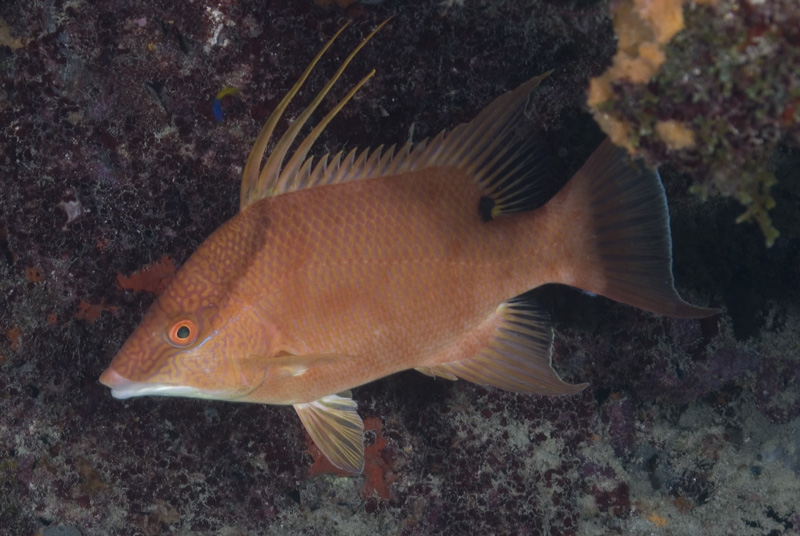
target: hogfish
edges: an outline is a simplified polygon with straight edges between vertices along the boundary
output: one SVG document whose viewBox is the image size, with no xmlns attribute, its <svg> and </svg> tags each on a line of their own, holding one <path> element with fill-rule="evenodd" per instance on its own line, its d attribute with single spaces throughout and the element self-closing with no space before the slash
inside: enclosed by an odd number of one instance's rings
<svg viewBox="0 0 800 536">
<path fill-rule="evenodd" d="M 627 153 L 605 140 L 564 187 L 544 203 L 550 172 L 537 142 L 522 134 L 529 95 L 550 73 L 535 77 L 493 101 L 471 121 L 419 143 L 344 152 L 315 159 L 307 153 L 323 130 L 375 71 L 370 72 L 311 130 L 289 157 L 290 146 L 352 59 L 381 26 L 356 47 L 306 109 L 294 120 L 261 164 L 279 118 L 343 27 L 324 46 L 270 116 L 254 143 L 242 176 L 240 212 L 215 231 L 186 262 L 99 379 L 120 399 L 153 394 L 293 406 L 313 441 L 335 466 L 357 474 L 364 465 L 363 425 L 350 389 L 408 368 L 449 380 L 461 379 L 515 392 L 543 395 L 570 395 L 586 386 L 563 382 L 551 365 L 553 333 L 547 312 L 528 291 L 549 283 L 566 284 L 661 315 L 703 317 L 716 312 L 685 303 L 674 289 L 667 201 L 657 172 L 629 159 Z"/>
</svg>

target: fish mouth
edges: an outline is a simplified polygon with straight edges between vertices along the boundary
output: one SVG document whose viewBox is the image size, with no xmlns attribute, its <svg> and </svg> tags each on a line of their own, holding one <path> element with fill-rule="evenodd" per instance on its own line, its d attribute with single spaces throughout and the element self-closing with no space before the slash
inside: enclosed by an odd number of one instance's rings
<svg viewBox="0 0 800 536">
<path fill-rule="evenodd" d="M 221 392 L 215 392 L 205 391 L 194 387 L 174 384 L 132 381 L 119 374 L 111 368 L 107 368 L 100 377 L 100 382 L 111 389 L 112 396 L 117 399 L 125 399 L 142 396 L 161 396 L 218 399 L 224 399 L 229 398 Z"/>
</svg>

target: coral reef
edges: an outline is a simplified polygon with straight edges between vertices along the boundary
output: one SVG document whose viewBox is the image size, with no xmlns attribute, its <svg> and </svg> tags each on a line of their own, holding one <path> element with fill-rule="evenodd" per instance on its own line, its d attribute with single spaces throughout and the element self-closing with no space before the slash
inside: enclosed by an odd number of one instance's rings
<svg viewBox="0 0 800 536">
<path fill-rule="evenodd" d="M 695 180 L 692 190 L 705 198 L 711 193 L 734 197 L 747 209 L 736 221 L 753 221 L 759 224 L 769 246 L 779 235 L 768 212 L 776 205 L 771 190 L 776 181 L 769 160 L 780 142 L 797 148 L 800 142 L 800 12 L 793 0 L 759 2 L 752 0 L 710 0 L 686 2 L 679 0 L 621 0 L 613 2 L 614 26 L 618 36 L 618 50 L 610 69 L 591 81 L 587 99 L 599 124 L 615 143 L 655 165 L 666 161 Z"/>
<path fill-rule="evenodd" d="M 530 101 L 530 125 L 552 151 L 555 175 L 566 181 L 600 142 L 603 135 L 583 108 L 587 84 L 611 63 L 616 46 L 607 3 L 594 0 L 468 0 L 442 3 L 417 0 L 321 6 L 312 0 L 167 2 L 159 0 L 89 2 L 33 1 L 0 3 L 0 535 L 34 535 L 443 534 L 581 535 L 586 534 L 724 534 L 754 536 L 800 533 L 800 465 L 795 448 L 800 437 L 800 317 L 797 152 L 781 145 L 773 159 L 781 200 L 771 213 L 784 234 L 766 251 L 757 230 L 732 224 L 737 206 L 719 200 L 701 201 L 687 193 L 687 178 L 665 167 L 662 174 L 670 200 L 676 279 L 684 296 L 725 308 L 724 316 L 701 321 L 661 318 L 563 287 L 548 286 L 539 293 L 557 320 L 555 365 L 567 380 L 592 383 L 582 394 L 566 398 L 529 397 L 405 372 L 353 391 L 368 429 L 367 471 L 355 479 L 329 474 L 290 408 L 159 398 L 118 401 L 96 380 L 174 271 L 210 233 L 237 210 L 239 181 L 247 153 L 263 121 L 316 51 L 346 18 L 354 22 L 308 82 L 317 89 L 364 33 L 391 14 L 395 16 L 351 65 L 350 83 L 374 67 L 378 72 L 320 139 L 318 151 L 420 139 L 473 117 L 490 99 L 543 71 L 556 70 Z M 241 88 L 235 98 L 222 97 L 223 121 L 214 118 L 213 100 L 226 87 Z M 685 118 L 665 115 L 679 124 L 661 127 L 679 145 Z M 681 31 L 665 47 L 664 73 Z"/>
</svg>

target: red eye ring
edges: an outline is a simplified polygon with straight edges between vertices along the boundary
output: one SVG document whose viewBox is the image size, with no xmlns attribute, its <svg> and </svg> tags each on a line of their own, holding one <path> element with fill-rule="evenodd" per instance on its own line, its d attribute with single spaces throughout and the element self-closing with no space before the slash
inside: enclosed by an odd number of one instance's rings
<svg viewBox="0 0 800 536">
<path fill-rule="evenodd" d="M 184 319 L 176 322 L 170 329 L 168 333 L 169 341 L 174 345 L 183 347 L 192 344 L 197 339 L 198 333 L 198 329 L 196 323 L 189 319 Z"/>
</svg>

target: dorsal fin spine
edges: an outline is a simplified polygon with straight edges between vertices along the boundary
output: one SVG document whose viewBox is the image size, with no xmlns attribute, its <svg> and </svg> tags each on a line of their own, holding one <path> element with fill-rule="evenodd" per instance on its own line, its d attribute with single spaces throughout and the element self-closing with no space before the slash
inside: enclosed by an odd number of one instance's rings
<svg viewBox="0 0 800 536">
<path fill-rule="evenodd" d="M 330 166 L 331 174 L 336 174 L 341 166 L 342 159 L 344 154 L 343 151 L 338 151 L 333 157 L 331 161 Z"/>
<path fill-rule="evenodd" d="M 370 154 L 368 159 L 365 165 L 365 176 L 369 176 L 373 174 L 377 168 L 381 157 L 384 146 L 385 145 L 381 144 Z M 369 153 L 369 148 L 364 151 Z"/>
<path fill-rule="evenodd" d="M 369 155 L 368 150 L 361 150 L 358 154 L 354 161 L 354 169 L 362 169 Z"/>
<path fill-rule="evenodd" d="M 336 72 L 311 103 L 292 124 L 279 140 L 259 172 L 260 163 L 270 139 L 278 122 L 293 98 L 297 93 L 323 55 L 349 24 L 345 23 L 321 49 L 269 117 L 259 134 L 248 158 L 243 175 L 241 191 L 240 211 L 253 202 L 266 196 L 279 191 L 301 166 L 306 154 L 323 129 L 374 73 L 374 69 L 356 85 L 323 120 L 319 128 L 315 128 L 302 144 L 299 150 L 303 155 L 296 154 L 291 161 L 292 173 L 281 173 L 281 166 L 288 151 L 299 132 L 355 56 L 366 44 L 390 19 L 386 19 L 364 38 L 359 44 L 347 57 Z"/>
<path fill-rule="evenodd" d="M 484 125 L 496 119 L 489 114 L 480 114 L 476 119 L 469 123 L 461 125 L 458 128 L 464 132 L 459 135 L 467 137 L 463 141 L 454 139 L 447 145 L 459 147 L 457 151 L 452 151 L 450 158 L 452 162 L 459 162 L 464 154 L 472 154 L 474 147 L 483 139 Z M 491 145 L 482 154 L 473 156 L 473 162 L 478 163 L 482 161 L 480 157 L 485 153 L 499 144 L 501 137 L 497 135 Z"/>
<path fill-rule="evenodd" d="M 495 169 L 495 165 L 504 158 L 510 147 L 506 145 L 497 152 L 497 148 L 503 140 L 502 136 L 498 136 L 495 141 L 489 144 L 467 167 L 467 171 L 475 175 L 476 180 L 483 182 L 490 185 L 498 173 L 496 171 L 487 178 L 486 175 L 489 170 Z M 485 160 L 496 150 L 496 154 L 489 161 Z"/>
<path fill-rule="evenodd" d="M 243 174 L 240 196 L 240 210 L 245 208 L 252 200 L 257 199 L 260 184 L 260 165 L 264 152 L 278 122 L 294 96 L 295 96 L 323 55 L 349 24 L 348 22 L 343 25 L 323 47 L 312 60 L 289 91 L 274 110 L 261 130 L 250 152 Z"/>
<path fill-rule="evenodd" d="M 386 151 L 380 160 L 378 166 L 379 171 L 381 175 L 387 174 L 388 167 L 394 156 L 394 152 L 397 145 L 392 144 Z"/>
<path fill-rule="evenodd" d="M 317 177 L 328 167 L 328 163 L 330 155 L 326 154 L 320 158 L 316 165 L 311 173 L 311 177 Z M 310 183 L 312 183 L 314 179 L 310 179 Z"/>
<path fill-rule="evenodd" d="M 474 147 L 484 139 L 485 125 L 494 123 L 503 125 L 491 143 L 487 145 L 481 153 L 473 157 L 473 163 L 476 167 L 482 165 L 486 157 L 500 144 L 508 130 L 508 126 L 506 124 L 511 116 L 516 115 L 516 108 L 509 107 L 501 113 L 499 117 L 490 113 L 482 112 L 472 122 L 456 127 L 463 132 L 458 134 L 462 136 L 467 135 L 466 139 L 462 141 L 454 139 L 449 141 L 448 145 L 458 147 L 458 150 L 452 152 L 450 156 L 452 163 L 459 162 L 464 154 L 470 154 L 474 151 Z M 452 133 L 455 134 L 455 128 Z"/>
<path fill-rule="evenodd" d="M 395 156 L 396 160 L 390 163 L 389 167 L 392 171 L 393 174 L 396 174 L 408 171 L 410 168 L 408 164 L 407 157 L 410 153 L 413 147 L 412 143 L 407 143 L 400 147 Z"/>
<path fill-rule="evenodd" d="M 284 191 L 281 187 L 282 183 L 289 181 L 293 175 L 302 163 L 311 147 L 327 126 L 344 106 L 351 100 L 359 89 L 375 74 L 375 70 L 373 69 L 352 88 L 345 97 L 342 98 L 336 106 L 329 111 L 326 115 L 314 128 L 303 141 L 292 156 L 290 160 L 280 173 L 277 183 L 277 190 Z M 320 93 L 323 97 L 329 88 L 327 86 Z M 341 71 L 348 64 L 347 59 L 340 69 Z M 353 56 L 360 49 L 358 48 L 352 52 Z M 340 73 L 337 72 L 337 75 L 331 79 L 333 82 Z M 360 46 L 367 42 L 364 40 Z M 314 104 L 318 104 L 315 99 Z"/>
<path fill-rule="evenodd" d="M 259 191 L 268 183 L 275 184 L 275 189 L 278 193 L 282 192 L 281 183 L 288 175 L 281 172 L 281 166 L 288 150 L 299 132 L 333 86 L 338 80 L 357 53 L 362 49 L 375 33 L 383 27 L 389 19 L 387 19 L 365 37 L 347 57 L 326 84 L 280 139 L 264 165 L 259 178 Z M 298 153 L 304 148 L 303 157 L 324 128 L 355 93 L 374 73 L 374 69 L 356 85 L 326 116 L 320 124 L 322 128 L 313 130 L 307 139 L 311 139 L 309 144 L 302 143 Z M 296 158 L 301 155 L 295 153 L 292 162 L 298 162 L 302 160 Z"/>
<path fill-rule="evenodd" d="M 519 156 L 518 151 L 509 155 L 509 150 L 503 150 L 503 161 L 502 165 L 498 166 L 498 170 L 492 175 L 497 175 L 502 174 L 506 176 L 517 176 L 519 171 L 524 168 L 526 163 L 528 163 L 529 157 L 519 161 L 515 158 Z M 520 181 L 516 180 L 513 180 L 506 183 L 500 183 L 501 192 L 505 192 L 516 185 Z"/>
<path fill-rule="evenodd" d="M 350 168 L 354 159 L 354 156 L 357 150 L 355 147 L 348 152 L 344 155 L 339 165 L 339 168 L 330 183 L 336 183 L 341 181 L 343 172 Z"/>
<path fill-rule="evenodd" d="M 310 182 L 311 170 L 314 160 L 312 156 L 305 161 L 297 173 L 298 177 L 303 177 L 298 181 L 298 188 L 308 187 Z"/>
<path fill-rule="evenodd" d="M 445 131 L 442 131 L 430 140 L 423 140 L 417 144 L 422 147 L 422 149 L 419 155 L 419 159 L 421 162 L 434 161 L 438 155 L 437 154 L 441 149 L 441 142 L 445 135 Z"/>
</svg>

